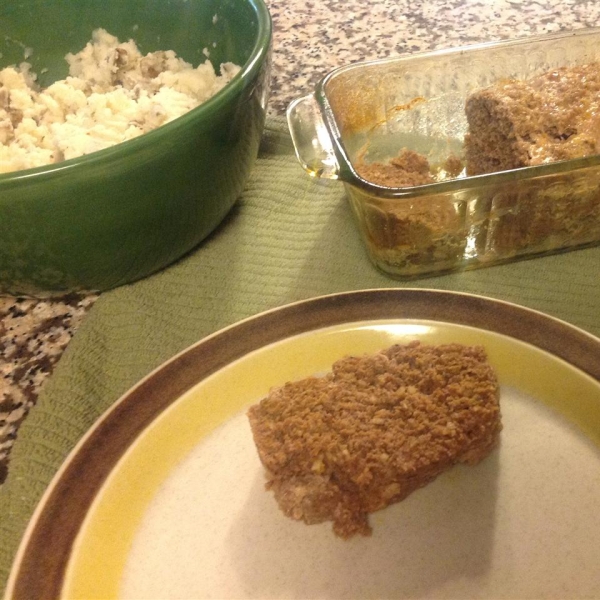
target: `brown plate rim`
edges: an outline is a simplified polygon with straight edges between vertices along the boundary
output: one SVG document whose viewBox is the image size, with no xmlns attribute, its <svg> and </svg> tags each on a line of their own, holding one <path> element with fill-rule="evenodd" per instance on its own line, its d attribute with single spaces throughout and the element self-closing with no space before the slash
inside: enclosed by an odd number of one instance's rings
<svg viewBox="0 0 600 600">
<path fill-rule="evenodd" d="M 185 392 L 211 374 L 252 351 L 288 337 L 334 325 L 368 320 L 417 319 L 465 325 L 506 335 L 544 350 L 564 360 L 600 382 L 600 339 L 570 324 L 540 312 L 516 304 L 472 294 L 434 290 L 390 288 L 336 293 L 284 305 L 245 319 L 208 336 L 178 354 L 156 369 L 127 392 L 98 420 L 69 455 L 48 488 L 28 526 L 12 568 L 7 588 L 6 598 L 59 598 L 74 542 L 91 504 L 106 479 L 126 450 L 146 427 Z M 52 551 L 48 553 L 48 540 L 52 540 Z"/>
</svg>

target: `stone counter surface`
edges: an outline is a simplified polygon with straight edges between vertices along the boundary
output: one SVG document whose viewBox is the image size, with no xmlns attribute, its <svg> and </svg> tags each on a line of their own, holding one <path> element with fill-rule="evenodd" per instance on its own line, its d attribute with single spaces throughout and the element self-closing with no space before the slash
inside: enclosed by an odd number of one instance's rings
<svg viewBox="0 0 600 600">
<path fill-rule="evenodd" d="M 408 0 L 270 0 L 269 5 L 274 25 L 272 87 L 269 114 L 282 115 L 292 99 L 313 89 L 315 84 L 331 69 L 348 63 L 455 46 L 600 25 L 600 3 L 590 0 L 428 0 L 420 2 Z M 26 298 L 0 297 L 0 483 L 6 475 L 9 455 L 20 424 L 35 404 L 39 391 L 97 297 L 93 295 L 70 294 L 60 298 L 41 300 Z"/>
</svg>

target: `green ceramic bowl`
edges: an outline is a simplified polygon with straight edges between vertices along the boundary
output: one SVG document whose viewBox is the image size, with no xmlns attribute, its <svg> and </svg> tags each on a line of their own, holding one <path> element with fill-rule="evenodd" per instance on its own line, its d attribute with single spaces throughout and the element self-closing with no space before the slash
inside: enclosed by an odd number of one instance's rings
<svg viewBox="0 0 600 600">
<path fill-rule="evenodd" d="M 271 22 L 264 0 L 55 0 L 51 1 L 23 0 L 0 5 L 0 67 L 24 61 L 25 47 L 33 51 L 29 59 L 43 86 L 66 76 L 68 67 L 64 55 L 83 48 L 99 26 L 122 39 L 134 38 L 143 53 L 170 49 L 194 65 L 205 60 L 202 50 L 208 47 L 213 66 L 231 60 L 243 69 L 223 90 L 189 113 L 145 135 L 104 150 L 55 165 L 0 175 L 0 292 L 41 295 L 71 290 L 103 290 L 139 279 L 171 263 L 196 246 L 220 223 L 241 193 L 255 159 L 264 124 L 269 81 Z"/>
</svg>

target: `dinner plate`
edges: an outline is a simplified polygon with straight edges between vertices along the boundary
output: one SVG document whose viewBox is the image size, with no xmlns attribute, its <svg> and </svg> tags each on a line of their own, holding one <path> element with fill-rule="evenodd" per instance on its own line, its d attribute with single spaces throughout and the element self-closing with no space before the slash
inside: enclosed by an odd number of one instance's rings
<svg viewBox="0 0 600 600">
<path fill-rule="evenodd" d="M 69 456 L 44 495 L 28 527 L 13 566 L 6 597 L 33 598 L 547 598 L 597 597 L 600 591 L 600 518 L 600 340 L 562 321 L 516 305 L 471 295 L 430 290 L 386 289 L 335 294 L 288 305 L 248 319 L 211 335 L 168 361 L 135 386 L 98 420 Z M 338 357 L 369 352 L 416 339 L 429 343 L 483 344 L 500 380 L 503 429 L 499 446 L 476 467 L 458 465 L 402 502 L 370 515 L 373 535 L 342 540 L 333 535 L 330 522 L 311 526 L 285 518 L 264 486 L 264 477 L 247 421 L 246 410 L 278 384 L 327 371 Z"/>
</svg>

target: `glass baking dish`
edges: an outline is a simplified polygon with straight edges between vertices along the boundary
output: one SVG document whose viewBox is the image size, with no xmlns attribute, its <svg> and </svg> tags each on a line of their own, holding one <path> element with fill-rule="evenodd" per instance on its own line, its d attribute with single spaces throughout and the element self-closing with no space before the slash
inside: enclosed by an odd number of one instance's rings
<svg viewBox="0 0 600 600">
<path fill-rule="evenodd" d="M 571 32 L 423 53 L 344 66 L 327 74 L 312 93 L 292 101 L 286 113 L 298 160 L 311 176 L 342 180 L 370 259 L 385 273 L 401 278 L 483 266 L 600 243 L 600 155 L 474 176 L 457 173 L 448 178 L 443 166 L 449 157 L 461 157 L 467 125 L 464 102 L 470 93 L 503 79 L 526 79 L 554 68 L 584 64 L 600 60 L 600 27 Z M 387 161 L 403 147 L 424 154 L 432 165 L 437 165 L 438 181 L 410 187 L 392 187 L 370 183 L 356 169 L 365 161 Z"/>
</svg>

